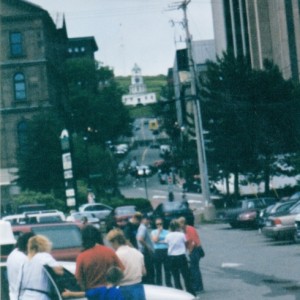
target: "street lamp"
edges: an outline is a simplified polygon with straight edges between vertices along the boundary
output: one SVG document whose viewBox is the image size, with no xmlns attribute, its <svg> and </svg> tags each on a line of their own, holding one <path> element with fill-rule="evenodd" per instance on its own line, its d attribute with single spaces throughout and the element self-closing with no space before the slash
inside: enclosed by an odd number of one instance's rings
<svg viewBox="0 0 300 300">
<path fill-rule="evenodd" d="M 90 163 L 89 156 L 88 141 L 88 137 L 86 136 L 84 136 L 83 139 L 85 143 L 85 151 L 86 165 L 86 169 L 87 185 L 88 189 L 92 188 L 91 187 L 90 180 Z"/>
<path fill-rule="evenodd" d="M 146 198 L 148 201 L 148 192 L 147 183 L 146 172 L 146 168 L 143 168 L 143 172 L 144 182 L 145 188 Z"/>
</svg>

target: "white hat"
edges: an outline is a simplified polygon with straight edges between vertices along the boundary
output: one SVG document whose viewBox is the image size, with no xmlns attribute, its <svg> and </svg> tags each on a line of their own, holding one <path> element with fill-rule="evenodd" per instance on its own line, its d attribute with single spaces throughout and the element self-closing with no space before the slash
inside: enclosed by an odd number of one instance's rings
<svg viewBox="0 0 300 300">
<path fill-rule="evenodd" d="M 4 245 L 15 244 L 16 242 L 15 238 L 14 237 L 12 227 L 10 222 L 6 221 L 0 220 L 0 245 Z"/>
</svg>

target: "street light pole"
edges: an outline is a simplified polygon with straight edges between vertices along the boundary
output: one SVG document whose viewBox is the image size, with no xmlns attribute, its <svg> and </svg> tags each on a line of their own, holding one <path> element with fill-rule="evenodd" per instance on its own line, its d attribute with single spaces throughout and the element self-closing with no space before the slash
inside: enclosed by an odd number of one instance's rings
<svg viewBox="0 0 300 300">
<path fill-rule="evenodd" d="M 186 33 L 186 40 L 190 73 L 191 77 L 191 95 L 193 99 L 193 108 L 195 120 L 195 126 L 197 147 L 198 161 L 201 179 L 202 194 L 205 201 L 205 207 L 209 207 L 213 205 L 212 204 L 210 198 L 209 184 L 207 166 L 206 158 L 204 141 L 201 112 L 200 101 L 197 94 L 196 84 L 197 76 L 194 63 L 192 49 L 191 35 L 190 35 L 187 16 L 187 7 L 191 0 L 184 0 L 182 4 L 178 7 L 183 10 L 184 16 L 184 26 Z M 214 218 L 214 216 L 211 217 Z"/>
<path fill-rule="evenodd" d="M 148 201 L 148 194 L 147 181 L 146 174 L 146 170 L 144 167 L 143 172 L 144 182 L 145 190 L 146 198 Z"/>
<path fill-rule="evenodd" d="M 87 185 L 88 191 L 91 187 L 90 180 L 90 161 L 89 156 L 88 141 L 88 137 L 86 136 L 84 136 L 83 139 L 85 143 L 85 148 L 86 164 L 86 173 L 87 181 Z"/>
</svg>

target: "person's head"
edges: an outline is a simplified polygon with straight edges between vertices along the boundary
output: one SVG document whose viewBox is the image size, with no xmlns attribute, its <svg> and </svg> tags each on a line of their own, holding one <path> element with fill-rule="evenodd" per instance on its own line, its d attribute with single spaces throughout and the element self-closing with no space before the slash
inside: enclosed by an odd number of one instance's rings
<svg viewBox="0 0 300 300">
<path fill-rule="evenodd" d="M 186 221 L 185 217 L 181 217 L 177 219 L 179 220 L 178 221 L 180 228 L 184 230 L 187 224 L 186 225 Z"/>
<path fill-rule="evenodd" d="M 124 234 L 122 230 L 118 229 L 114 229 L 110 231 L 109 232 L 106 237 L 106 238 L 110 243 L 114 249 L 118 249 L 120 245 L 126 245 L 127 243 L 127 241 Z"/>
<path fill-rule="evenodd" d="M 150 224 L 150 219 L 148 215 L 146 214 L 144 214 L 142 218 L 141 224 L 142 223 L 147 226 Z"/>
<path fill-rule="evenodd" d="M 131 221 L 133 224 L 140 224 L 142 220 L 143 216 L 142 213 L 138 212 L 137 212 L 132 216 Z"/>
<path fill-rule="evenodd" d="M 25 233 L 20 236 L 17 241 L 16 248 L 17 246 L 18 250 L 24 253 L 28 252 L 27 251 L 28 242 L 31 237 L 35 236 L 35 234 L 31 232 L 27 232 L 29 233 Z"/>
<path fill-rule="evenodd" d="M 29 239 L 27 248 L 28 254 L 35 255 L 33 254 L 44 252 L 50 253 L 50 252 L 52 248 L 52 244 L 48 238 L 42 235 L 35 235 Z"/>
<path fill-rule="evenodd" d="M 98 243 L 99 244 L 103 244 L 103 241 L 101 233 L 97 228 L 92 225 L 86 225 L 82 230 L 82 245 L 84 249 L 85 250 L 89 249 L 93 247 Z"/>
<path fill-rule="evenodd" d="M 169 230 L 173 232 L 175 231 L 179 231 L 180 229 L 180 227 L 178 221 L 175 219 L 171 221 L 169 225 Z"/>
<path fill-rule="evenodd" d="M 114 267 L 109 268 L 106 274 L 106 279 L 107 283 L 109 283 L 115 286 L 119 284 L 123 277 L 124 276 L 122 270 L 119 268 L 114 266 Z"/>
<path fill-rule="evenodd" d="M 155 223 L 156 228 L 158 229 L 162 229 L 163 227 L 163 223 L 164 223 L 162 218 L 156 218 Z"/>
</svg>

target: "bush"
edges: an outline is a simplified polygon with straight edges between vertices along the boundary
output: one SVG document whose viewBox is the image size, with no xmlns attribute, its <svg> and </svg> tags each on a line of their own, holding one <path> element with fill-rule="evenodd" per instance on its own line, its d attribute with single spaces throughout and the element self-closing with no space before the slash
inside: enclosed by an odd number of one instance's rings
<svg viewBox="0 0 300 300">
<path fill-rule="evenodd" d="M 66 207 L 65 201 L 61 199 L 56 198 L 53 193 L 49 193 L 45 194 L 40 192 L 36 192 L 28 190 L 26 190 L 13 198 L 13 205 L 12 209 L 16 212 L 18 206 L 28 204 L 45 204 L 48 210 L 49 209 L 55 209 L 63 211 L 65 211 Z"/>
</svg>

